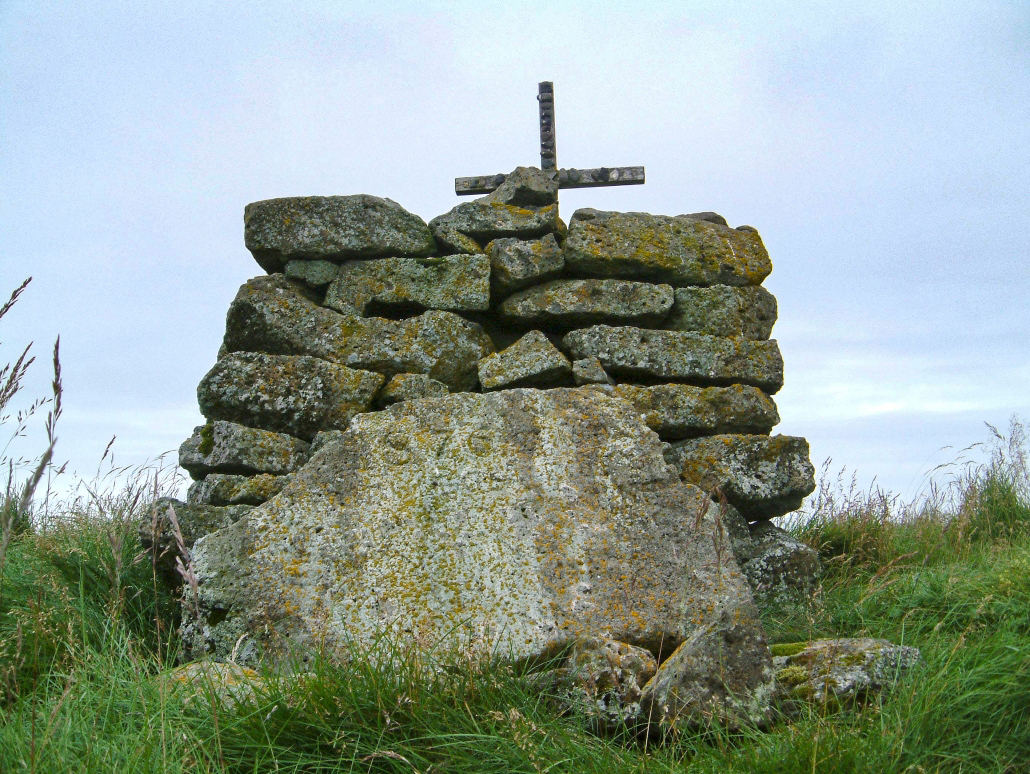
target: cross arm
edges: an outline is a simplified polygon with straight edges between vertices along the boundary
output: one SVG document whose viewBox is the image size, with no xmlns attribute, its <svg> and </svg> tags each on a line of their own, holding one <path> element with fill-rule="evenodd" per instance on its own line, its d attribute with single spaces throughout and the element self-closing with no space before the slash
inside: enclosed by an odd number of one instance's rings
<svg viewBox="0 0 1030 774">
<path fill-rule="evenodd" d="M 645 184 L 645 170 L 643 166 L 582 169 L 562 169 L 558 171 L 559 189 Z M 500 187 L 506 178 L 504 174 L 499 175 L 455 178 L 455 194 L 460 195 L 470 195 L 490 193 Z"/>
</svg>

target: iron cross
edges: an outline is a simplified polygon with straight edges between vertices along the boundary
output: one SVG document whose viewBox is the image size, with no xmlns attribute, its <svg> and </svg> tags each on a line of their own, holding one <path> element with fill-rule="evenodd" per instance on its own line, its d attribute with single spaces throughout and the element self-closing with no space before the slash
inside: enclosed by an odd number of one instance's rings
<svg viewBox="0 0 1030 774">
<path fill-rule="evenodd" d="M 587 169 L 558 169 L 556 162 L 555 127 L 554 122 L 554 95 L 552 82 L 540 82 L 538 87 L 541 169 L 556 175 L 559 183 L 559 188 L 577 188 L 641 184 L 645 183 L 645 172 L 643 166 Z M 504 182 L 506 174 L 488 176 L 455 178 L 455 194 L 460 195 L 484 194 L 496 190 Z"/>
</svg>

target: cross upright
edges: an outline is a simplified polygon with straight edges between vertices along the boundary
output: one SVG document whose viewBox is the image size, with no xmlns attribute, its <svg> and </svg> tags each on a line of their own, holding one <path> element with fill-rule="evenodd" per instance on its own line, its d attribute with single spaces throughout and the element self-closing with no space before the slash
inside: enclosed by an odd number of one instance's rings
<svg viewBox="0 0 1030 774">
<path fill-rule="evenodd" d="M 584 169 L 558 169 L 556 159 L 553 83 L 545 81 L 538 84 L 538 93 L 540 125 L 540 140 L 541 170 L 557 177 L 559 188 L 577 188 L 641 184 L 645 183 L 644 166 Z M 484 194 L 496 190 L 505 182 L 506 174 L 487 176 L 455 178 L 455 194 L 460 195 Z"/>
</svg>

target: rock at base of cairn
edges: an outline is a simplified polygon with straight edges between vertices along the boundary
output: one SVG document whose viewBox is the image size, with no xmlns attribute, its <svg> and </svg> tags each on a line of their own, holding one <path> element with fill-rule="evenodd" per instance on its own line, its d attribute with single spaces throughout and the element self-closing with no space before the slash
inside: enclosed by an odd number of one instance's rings
<svg viewBox="0 0 1030 774">
<path fill-rule="evenodd" d="M 800 507 L 804 498 L 815 489 L 814 468 L 809 459 L 809 446 L 804 438 L 778 435 L 772 436 L 726 434 L 691 439 L 673 444 L 665 457 L 679 471 L 683 480 L 709 492 L 719 490 L 729 503 L 738 509 L 748 521 L 766 520 L 781 516 Z"/>
<path fill-rule="evenodd" d="M 383 412 L 361 415 L 331 444 L 323 447 L 285 490 L 242 520 L 199 541 L 193 551 L 200 592 L 201 622 L 185 634 L 194 654 L 227 655 L 242 634 L 250 633 L 269 656 L 318 643 L 331 650 L 385 635 L 486 656 L 502 651 L 516 659 L 550 657 L 581 638 L 601 636 L 647 649 L 660 658 L 713 623 L 712 612 L 752 605 L 749 590 L 731 555 L 715 552 L 727 539 L 714 518 L 718 508 L 697 490 L 680 482 L 662 458 L 662 443 L 623 402 L 591 390 L 557 389 L 457 395 L 396 404 Z M 757 616 L 738 620 L 741 636 L 762 637 Z"/>
<path fill-rule="evenodd" d="M 786 714 L 792 714 L 806 703 L 833 709 L 860 704 L 879 694 L 891 691 L 907 673 L 923 661 L 920 652 L 916 647 L 895 645 L 886 640 L 873 638 L 820 639 L 812 642 L 773 646 L 773 651 L 793 650 L 789 655 L 776 655 L 773 660 L 778 684 L 778 698 Z"/>
</svg>

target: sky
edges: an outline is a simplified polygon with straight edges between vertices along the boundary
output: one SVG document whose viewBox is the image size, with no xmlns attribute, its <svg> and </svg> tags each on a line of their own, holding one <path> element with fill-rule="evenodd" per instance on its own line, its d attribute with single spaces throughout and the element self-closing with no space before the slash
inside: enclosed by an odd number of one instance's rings
<svg viewBox="0 0 1030 774">
<path fill-rule="evenodd" d="M 566 221 L 578 207 L 666 214 L 712 211 L 760 229 L 775 271 L 764 283 L 779 299 L 778 340 L 786 366 L 778 432 L 809 438 L 814 463 L 910 498 L 920 494 L 932 469 L 989 437 L 985 422 L 1004 430 L 1013 416 L 1030 420 L 1030 142 L 1030 2 L 965 2 L 521 2 L 44 2 L 0 0 L 0 296 L 31 275 L 33 282 L 0 326 L 0 363 L 10 362 L 30 340 L 37 357 L 22 396 L 48 391 L 50 349 L 59 334 L 65 399 L 56 457 L 81 476 L 93 475 L 112 436 L 117 465 L 136 465 L 177 448 L 199 422 L 195 386 L 215 361 L 229 304 L 241 283 L 262 272 L 243 246 L 243 208 L 250 201 L 287 196 L 369 193 L 390 198 L 427 220 L 456 206 L 453 177 L 499 173 L 538 163 L 537 82 L 554 81 L 558 163 L 565 167 L 646 166 L 644 186 L 563 191 L 560 210 Z M 40 421 L 6 453 L 37 454 L 45 445 Z"/>
</svg>

